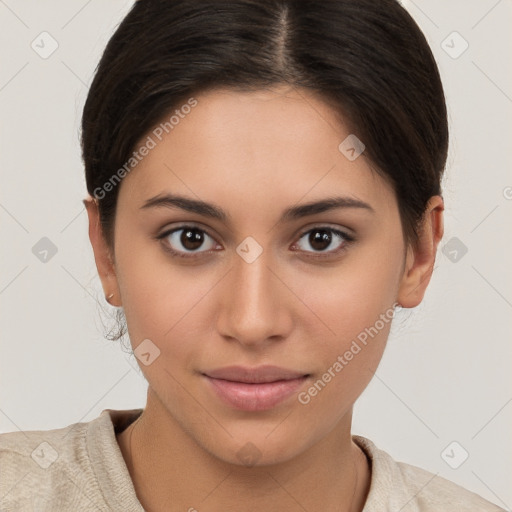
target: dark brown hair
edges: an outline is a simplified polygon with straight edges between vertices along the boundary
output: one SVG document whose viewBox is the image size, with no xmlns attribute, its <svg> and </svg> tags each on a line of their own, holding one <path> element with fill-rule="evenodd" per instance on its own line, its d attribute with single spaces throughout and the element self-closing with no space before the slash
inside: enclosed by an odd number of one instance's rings
<svg viewBox="0 0 512 512">
<path fill-rule="evenodd" d="M 140 0 L 135 3 L 108 43 L 98 66 L 83 110 L 82 129 L 82 149 L 88 192 L 98 200 L 103 233 L 112 250 L 117 197 L 121 183 L 112 185 L 116 172 L 118 181 L 138 141 L 175 109 L 199 93 L 217 88 L 240 90 L 255 90 L 283 83 L 315 92 L 349 123 L 351 130 L 366 146 L 364 154 L 374 169 L 392 185 L 396 193 L 405 241 L 414 245 L 417 241 L 417 230 L 430 196 L 441 194 L 441 180 L 448 151 L 448 131 L 445 99 L 437 66 L 424 34 L 397 0 Z"/>
</svg>

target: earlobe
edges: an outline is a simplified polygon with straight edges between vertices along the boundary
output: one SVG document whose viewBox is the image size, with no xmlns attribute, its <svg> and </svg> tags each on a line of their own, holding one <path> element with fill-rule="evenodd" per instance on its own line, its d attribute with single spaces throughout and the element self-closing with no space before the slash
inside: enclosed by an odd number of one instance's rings
<svg viewBox="0 0 512 512">
<path fill-rule="evenodd" d="M 107 302 L 113 306 L 120 307 L 120 295 L 115 267 L 110 249 L 105 239 L 101 226 L 97 201 L 89 197 L 83 201 L 87 211 L 89 222 L 89 237 L 94 254 L 95 262 Z"/>
<path fill-rule="evenodd" d="M 433 272 L 438 245 L 444 233 L 444 222 L 443 218 L 444 204 L 443 200 L 441 196 L 434 196 L 430 198 L 421 223 L 418 234 L 418 244 L 414 247 L 408 247 L 405 268 L 400 285 L 397 300 L 404 308 L 412 308 L 418 306 L 422 301 Z"/>
</svg>

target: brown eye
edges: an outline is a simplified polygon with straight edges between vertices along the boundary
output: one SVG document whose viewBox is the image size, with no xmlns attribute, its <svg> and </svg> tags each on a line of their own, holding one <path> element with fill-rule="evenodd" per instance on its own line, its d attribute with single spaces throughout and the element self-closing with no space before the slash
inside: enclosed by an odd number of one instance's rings
<svg viewBox="0 0 512 512">
<path fill-rule="evenodd" d="M 322 251 L 328 248 L 332 241 L 333 236 L 329 231 L 325 230 L 315 230 L 310 232 L 308 237 L 308 241 L 314 249 L 316 251 Z"/>
<path fill-rule="evenodd" d="M 186 229 L 181 229 L 182 233 L 179 237 L 179 241 L 185 249 L 193 251 L 201 247 L 204 242 L 204 234 L 195 228 L 188 228 Z"/>
<path fill-rule="evenodd" d="M 354 241 L 353 237 L 339 230 L 324 226 L 326 227 L 317 227 L 309 230 L 301 235 L 300 240 L 305 240 L 305 243 L 299 241 L 296 245 L 301 251 L 313 253 L 318 252 L 320 256 L 325 253 L 326 255 L 335 254 L 345 249 L 347 245 Z M 313 250 L 308 250 L 307 246 L 311 247 Z"/>
<path fill-rule="evenodd" d="M 203 230 L 194 226 L 181 226 L 181 227 L 168 231 L 158 237 L 160 239 L 164 241 L 166 248 L 173 253 L 183 257 L 194 256 L 194 253 L 199 253 L 207 252 L 215 247 L 216 243 L 214 239 Z M 206 249 L 201 251 L 201 248 Z"/>
</svg>

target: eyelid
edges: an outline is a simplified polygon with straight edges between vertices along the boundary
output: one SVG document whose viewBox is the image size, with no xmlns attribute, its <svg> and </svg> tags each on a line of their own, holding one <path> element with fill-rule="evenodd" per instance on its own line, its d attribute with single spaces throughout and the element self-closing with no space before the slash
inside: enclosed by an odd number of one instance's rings
<svg viewBox="0 0 512 512">
<path fill-rule="evenodd" d="M 338 232 L 342 234 L 344 238 L 349 239 L 355 239 L 355 235 L 351 229 L 343 227 L 339 225 L 332 225 L 328 223 L 321 223 L 312 223 L 306 227 L 299 231 L 298 237 L 302 237 L 305 234 L 315 229 L 319 229 L 331 230 L 334 232 Z"/>
<path fill-rule="evenodd" d="M 209 228 L 205 227 L 199 223 L 193 221 L 188 222 L 184 222 L 179 225 L 167 228 L 162 231 L 161 234 L 157 235 L 156 238 L 160 239 L 168 236 L 174 232 L 186 228 L 195 228 L 199 230 L 204 232 L 213 239 L 217 241 L 215 237 L 210 233 Z"/>
</svg>

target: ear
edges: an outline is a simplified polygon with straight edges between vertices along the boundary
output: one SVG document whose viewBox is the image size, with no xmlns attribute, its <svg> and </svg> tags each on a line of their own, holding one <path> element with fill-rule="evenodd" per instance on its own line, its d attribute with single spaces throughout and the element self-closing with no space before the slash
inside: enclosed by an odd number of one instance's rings
<svg viewBox="0 0 512 512">
<path fill-rule="evenodd" d="M 412 308 L 418 306 L 422 301 L 433 272 L 437 249 L 439 243 L 444 233 L 444 221 L 443 217 L 444 205 L 442 197 L 438 195 L 431 197 L 428 203 L 419 228 L 417 247 L 408 247 L 405 266 L 398 293 L 397 301 L 403 308 Z"/>
<path fill-rule="evenodd" d="M 89 238 L 93 249 L 96 265 L 106 299 L 110 304 L 117 307 L 121 307 L 121 300 L 115 268 L 111 252 L 105 240 L 101 226 L 100 221 L 98 205 L 96 199 L 88 198 L 83 201 L 87 211 L 89 222 Z"/>
</svg>

